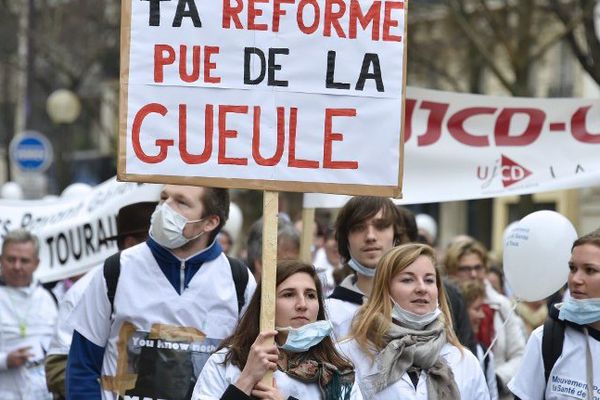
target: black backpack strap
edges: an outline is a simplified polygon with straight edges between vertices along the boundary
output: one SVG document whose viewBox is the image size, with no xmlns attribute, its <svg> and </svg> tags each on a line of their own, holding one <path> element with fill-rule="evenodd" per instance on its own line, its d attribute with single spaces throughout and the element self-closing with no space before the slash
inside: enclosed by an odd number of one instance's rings
<svg viewBox="0 0 600 400">
<path fill-rule="evenodd" d="M 352 303 L 353 304 L 362 305 L 364 297 L 363 295 L 345 287 L 341 286 L 337 286 L 329 297 L 331 299 L 336 299 Z"/>
<path fill-rule="evenodd" d="M 232 275 L 235 285 L 237 298 L 238 308 L 238 314 L 240 313 L 245 303 L 245 292 L 247 285 L 249 277 L 249 273 L 248 268 L 245 264 L 238 260 L 234 258 L 227 256 L 230 266 Z"/>
<path fill-rule="evenodd" d="M 114 301 L 121 268 L 120 259 L 120 252 L 119 252 L 110 256 L 105 260 L 103 268 L 103 273 L 107 287 L 107 295 L 109 302 L 111 306 L 111 319 L 114 312 Z"/>
<path fill-rule="evenodd" d="M 555 319 L 550 315 L 544 321 L 542 343 L 542 354 L 544 366 L 544 373 L 546 384 L 548 383 L 551 371 L 558 358 L 559 358 L 562 352 L 564 339 L 565 323 L 562 321 Z"/>
</svg>

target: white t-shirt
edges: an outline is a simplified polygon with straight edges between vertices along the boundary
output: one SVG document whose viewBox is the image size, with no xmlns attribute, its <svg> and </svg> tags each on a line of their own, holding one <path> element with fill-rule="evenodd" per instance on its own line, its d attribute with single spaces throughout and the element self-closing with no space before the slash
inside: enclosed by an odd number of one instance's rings
<svg viewBox="0 0 600 400">
<path fill-rule="evenodd" d="M 407 372 L 398 381 L 377 393 L 369 386 L 365 378 L 380 373 L 377 365 L 360 347 L 354 339 L 343 340 L 338 345 L 341 353 L 351 360 L 356 368 L 358 384 L 364 398 L 370 400 L 375 399 L 388 400 L 392 399 L 413 400 L 428 400 L 427 385 L 427 375 L 423 370 L 419 377 L 416 389 Z M 442 348 L 440 355 L 445 359 L 452 370 L 462 400 L 489 400 L 489 391 L 479 362 L 475 356 L 467 349 L 460 350 L 453 345 L 445 344 Z"/>
<path fill-rule="evenodd" d="M 235 384 L 241 373 L 239 368 L 230 364 L 225 365 L 223 362 L 227 353 L 228 349 L 221 349 L 209 358 L 196 383 L 192 396 L 192 400 L 219 400 L 230 384 Z M 285 399 L 291 396 L 303 400 L 316 400 L 321 398 L 321 393 L 317 383 L 305 383 L 295 379 L 278 370 L 273 373 L 278 390 L 283 394 Z M 362 397 L 356 385 L 354 385 L 350 397 L 351 400 L 361 400 Z"/>
<path fill-rule="evenodd" d="M 124 391 L 125 382 L 132 382 L 136 388 L 128 388 L 128 393 L 134 393 L 137 397 L 161 398 L 176 397 L 195 381 L 210 354 L 224 338 L 232 333 L 238 322 L 238 308 L 236 290 L 228 260 L 222 252 L 216 259 L 203 263 L 180 296 L 160 268 L 146 243 L 143 243 L 121 252 L 121 269 L 114 300 L 114 322 L 110 321 L 111 307 L 107 297 L 107 286 L 102 272 L 95 274 L 80 302 L 72 312 L 74 328 L 92 343 L 105 348 L 102 370 L 103 399 L 116 399 L 115 390 Z M 245 293 L 246 307 L 257 285 L 250 273 Z"/>
<path fill-rule="evenodd" d="M 566 325 L 562 352 L 551 371 L 547 386 L 544 375 L 544 366 L 541 347 L 542 345 L 543 325 L 533 331 L 528 341 L 520 368 L 515 376 L 508 385 L 512 392 L 523 400 L 537 400 L 545 398 L 547 400 L 560 400 L 586 399 L 587 393 L 586 363 L 586 334 Z M 600 351 L 600 341 L 590 335 L 587 339 L 589 341 L 593 364 L 594 399 L 600 399 Z"/>
</svg>

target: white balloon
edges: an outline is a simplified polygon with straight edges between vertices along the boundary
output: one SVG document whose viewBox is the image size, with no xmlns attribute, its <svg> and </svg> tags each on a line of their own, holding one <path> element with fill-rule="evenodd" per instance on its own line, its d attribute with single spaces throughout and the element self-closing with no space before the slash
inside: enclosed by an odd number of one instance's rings
<svg viewBox="0 0 600 400">
<path fill-rule="evenodd" d="M 73 199 L 81 197 L 86 195 L 93 190 L 91 186 L 87 184 L 77 182 L 79 183 L 73 183 L 66 187 L 61 194 L 60 198 L 67 199 Z"/>
<path fill-rule="evenodd" d="M 1 197 L 5 199 L 14 200 L 19 200 L 23 199 L 23 191 L 21 187 L 18 183 L 12 181 L 8 181 L 2 185 L 0 193 Z"/>
<path fill-rule="evenodd" d="M 547 210 L 532 213 L 523 218 L 507 235 L 504 245 L 504 269 L 506 278 L 517 298 L 527 301 L 542 300 L 558 290 L 566 283 L 569 271 L 568 262 L 570 258 L 572 245 L 577 237 L 576 230 L 568 219 L 556 212 Z"/>
<path fill-rule="evenodd" d="M 503 243 L 505 243 L 510 234 L 510 233 L 512 230 L 514 228 L 518 226 L 519 220 L 511 222 L 504 230 L 503 235 Z"/>
<path fill-rule="evenodd" d="M 229 218 L 223 228 L 225 230 L 231 235 L 233 241 L 235 242 L 239 236 L 242 227 L 243 221 L 243 215 L 241 210 L 238 205 L 232 202 L 230 204 Z"/>
</svg>

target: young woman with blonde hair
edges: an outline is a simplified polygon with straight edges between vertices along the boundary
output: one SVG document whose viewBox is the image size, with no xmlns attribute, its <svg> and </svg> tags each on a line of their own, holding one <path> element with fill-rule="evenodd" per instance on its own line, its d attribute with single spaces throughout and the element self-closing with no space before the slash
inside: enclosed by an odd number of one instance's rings
<svg viewBox="0 0 600 400">
<path fill-rule="evenodd" d="M 441 278 L 434 265 L 435 259 L 434 249 L 427 245 L 412 243 L 393 248 L 381 258 L 377 266 L 372 294 L 358 312 L 352 324 L 351 338 L 340 343 L 340 349 L 355 365 L 358 384 L 365 399 L 419 399 L 476 400 L 489 399 L 489 394 L 482 371 L 475 356 L 461 346 L 455 336 Z"/>
</svg>

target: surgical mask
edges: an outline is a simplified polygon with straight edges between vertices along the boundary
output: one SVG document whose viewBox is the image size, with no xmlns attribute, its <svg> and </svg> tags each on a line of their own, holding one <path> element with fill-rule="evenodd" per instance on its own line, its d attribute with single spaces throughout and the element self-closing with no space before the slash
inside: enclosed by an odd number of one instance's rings
<svg viewBox="0 0 600 400">
<path fill-rule="evenodd" d="M 431 312 L 422 315 L 413 313 L 403 308 L 391 298 L 393 304 L 392 313 L 392 317 L 400 322 L 407 327 L 418 330 L 422 329 L 437 319 L 441 312 L 438 304 L 435 309 Z"/>
<path fill-rule="evenodd" d="M 561 305 L 559 311 L 559 320 L 567 320 L 580 325 L 587 325 L 595 322 L 600 321 L 600 298 L 578 299 L 569 296 Z"/>
<path fill-rule="evenodd" d="M 201 236 L 205 232 L 202 232 L 191 238 L 186 238 L 183 234 L 183 230 L 188 223 L 193 223 L 202 221 L 202 219 L 196 220 L 188 220 L 183 216 L 178 213 L 165 203 L 162 203 L 157 206 L 151 217 L 150 236 L 159 244 L 164 247 L 171 249 L 176 249 L 193 240 Z"/>
<path fill-rule="evenodd" d="M 322 320 L 310 323 L 298 328 L 285 328 L 277 327 L 277 331 L 288 331 L 286 342 L 279 348 L 292 352 L 298 353 L 307 351 L 312 347 L 320 343 L 323 339 L 331 334 L 333 327 L 330 321 L 326 320 Z"/>
<path fill-rule="evenodd" d="M 373 268 L 368 268 L 362 265 L 357 261 L 353 258 L 351 258 L 348 262 L 348 264 L 352 269 L 358 273 L 367 277 L 374 277 L 375 273 L 375 269 Z"/>
</svg>

